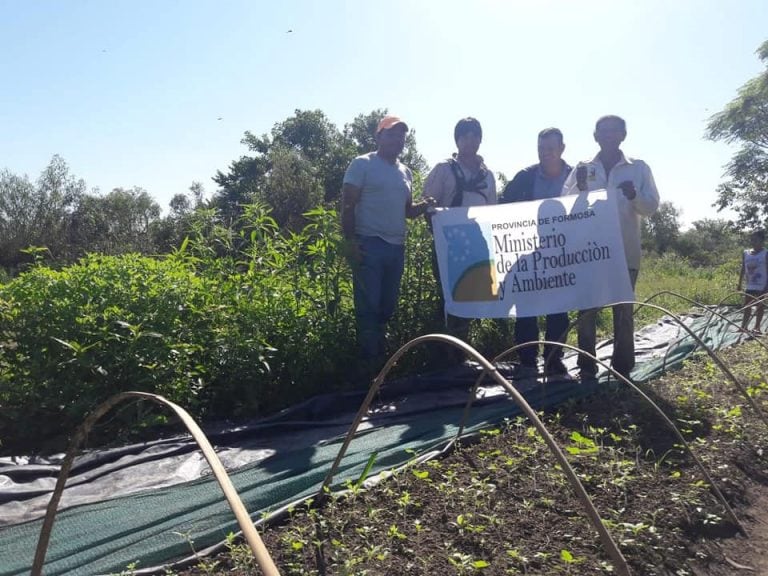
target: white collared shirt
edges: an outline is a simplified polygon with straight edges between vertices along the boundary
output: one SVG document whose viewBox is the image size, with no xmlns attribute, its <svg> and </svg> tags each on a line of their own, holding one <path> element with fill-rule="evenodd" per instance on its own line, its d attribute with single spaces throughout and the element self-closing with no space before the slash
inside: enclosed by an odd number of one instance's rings
<svg viewBox="0 0 768 576">
<path fill-rule="evenodd" d="M 659 207 L 659 196 L 650 167 L 641 160 L 626 157 L 622 152 L 619 161 L 607 175 L 598 154 L 591 160 L 580 164 L 587 164 L 587 179 L 588 191 L 603 189 L 616 196 L 627 264 L 629 269 L 639 269 L 641 257 L 641 216 L 651 216 Z M 580 193 L 576 181 L 576 167 L 569 174 L 563 187 L 563 195 Z M 633 182 L 637 194 L 633 200 L 628 200 L 617 185 L 628 180 Z"/>
</svg>

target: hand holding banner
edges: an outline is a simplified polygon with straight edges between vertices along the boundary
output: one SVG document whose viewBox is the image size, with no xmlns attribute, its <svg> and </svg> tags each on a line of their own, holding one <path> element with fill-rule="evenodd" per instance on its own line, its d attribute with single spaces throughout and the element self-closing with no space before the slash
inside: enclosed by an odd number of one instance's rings
<svg viewBox="0 0 768 576">
<path fill-rule="evenodd" d="M 615 197 L 602 190 L 537 201 L 488 206 L 439 209 L 432 219 L 436 251 L 447 312 L 460 317 L 491 318 L 542 315 L 596 307 L 634 299 L 626 263 Z"/>
</svg>

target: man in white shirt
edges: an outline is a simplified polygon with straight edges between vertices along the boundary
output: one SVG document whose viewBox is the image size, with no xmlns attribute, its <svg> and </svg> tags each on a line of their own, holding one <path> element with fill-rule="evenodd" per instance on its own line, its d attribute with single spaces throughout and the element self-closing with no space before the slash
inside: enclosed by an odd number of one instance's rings
<svg viewBox="0 0 768 576">
<path fill-rule="evenodd" d="M 423 194 L 424 198 L 434 198 L 437 206 L 442 207 L 491 205 L 497 203 L 496 186 L 494 175 L 485 165 L 482 157 L 478 153 L 482 138 L 482 128 L 478 120 L 471 117 L 460 119 L 454 129 L 454 138 L 457 150 L 451 157 L 436 164 L 425 180 Z"/>
<path fill-rule="evenodd" d="M 625 121 L 620 116 L 602 116 L 596 123 L 594 137 L 601 150 L 591 161 L 579 163 L 567 178 L 563 188 L 563 194 L 576 194 L 580 192 L 606 189 L 608 193 L 616 196 L 626 260 L 633 289 L 638 275 L 641 256 L 640 232 L 641 228 L 641 217 L 653 214 L 659 206 L 659 195 L 649 166 L 641 160 L 626 157 L 620 148 L 627 134 Z M 612 361 L 613 369 L 628 378 L 635 363 L 633 306 L 626 304 L 613 306 L 614 347 Z M 593 355 L 595 354 L 597 308 L 579 312 L 578 346 Z M 581 355 L 578 362 L 582 378 L 594 377 L 598 371 L 594 360 Z"/>
</svg>

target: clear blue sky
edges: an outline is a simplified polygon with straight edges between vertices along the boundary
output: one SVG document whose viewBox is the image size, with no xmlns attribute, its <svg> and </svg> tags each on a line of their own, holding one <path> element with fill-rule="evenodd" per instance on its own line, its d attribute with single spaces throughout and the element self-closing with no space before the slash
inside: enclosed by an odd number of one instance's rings
<svg viewBox="0 0 768 576">
<path fill-rule="evenodd" d="M 754 52 L 768 36 L 767 0 L 645 0 L 641 2 L 574 0 L 482 1 L 434 0 L 315 0 L 273 2 L 178 0 L 0 0 L 0 64 L 3 80 L 0 92 L 0 167 L 35 179 L 54 153 L 61 155 L 90 188 L 143 187 L 165 208 L 172 195 L 186 191 L 193 181 L 201 181 L 210 195 L 216 188 L 210 177 L 247 151 L 239 142 L 246 129 L 260 135 L 299 109 L 322 109 L 339 128 L 359 114 L 383 107 L 403 117 L 415 131 L 419 148 L 431 165 L 453 151 L 452 129 L 457 119 L 471 114 L 481 120 L 485 133 L 482 151 L 490 168 L 510 175 L 536 160 L 536 133 L 545 126 L 559 126 L 566 136 L 566 159 L 573 162 L 594 155 L 593 124 L 598 116 L 612 112 L 626 117 L 629 133 L 624 152 L 645 160 L 652 166 L 662 198 L 682 208 L 684 223 L 717 215 L 711 205 L 732 147 L 702 139 L 707 118 L 734 97 L 739 86 L 763 69 Z"/>
</svg>

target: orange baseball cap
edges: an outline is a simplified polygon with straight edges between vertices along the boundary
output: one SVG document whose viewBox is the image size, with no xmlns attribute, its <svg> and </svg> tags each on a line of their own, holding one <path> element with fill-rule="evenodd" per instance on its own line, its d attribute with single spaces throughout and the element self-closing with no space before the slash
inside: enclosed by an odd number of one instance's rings
<svg viewBox="0 0 768 576">
<path fill-rule="evenodd" d="M 398 125 L 403 125 L 406 131 L 410 130 L 409 129 L 406 123 L 400 118 L 396 116 L 392 116 L 388 115 L 383 117 L 378 124 L 376 132 L 377 134 L 384 130 L 390 129 Z"/>
</svg>

